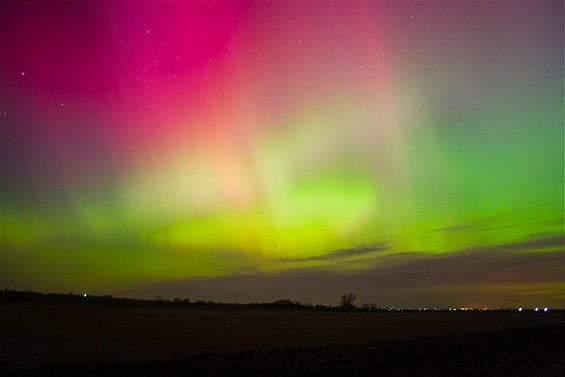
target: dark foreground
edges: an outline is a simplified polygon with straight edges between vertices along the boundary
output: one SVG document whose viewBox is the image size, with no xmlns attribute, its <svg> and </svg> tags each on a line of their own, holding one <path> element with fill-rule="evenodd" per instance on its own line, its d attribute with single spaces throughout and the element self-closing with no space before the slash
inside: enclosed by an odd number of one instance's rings
<svg viewBox="0 0 565 377">
<path fill-rule="evenodd" d="M 444 337 L 426 338 L 365 344 L 347 344 L 317 347 L 299 347 L 279 349 L 268 351 L 250 351 L 222 354 L 205 354 L 160 361 L 106 364 L 90 366 L 82 364 L 46 367 L 25 371 L 18 371 L 13 375 L 28 376 L 240 376 L 480 376 L 565 376 L 565 325 L 542 327 Z"/>
<path fill-rule="evenodd" d="M 99 305 L 22 302 L 3 302 L 0 309 L 0 375 L 37 376 L 98 376 L 334 376 L 564 376 L 565 370 L 565 313 L 450 313 L 333 313 L 284 310 L 241 310 Z"/>
</svg>

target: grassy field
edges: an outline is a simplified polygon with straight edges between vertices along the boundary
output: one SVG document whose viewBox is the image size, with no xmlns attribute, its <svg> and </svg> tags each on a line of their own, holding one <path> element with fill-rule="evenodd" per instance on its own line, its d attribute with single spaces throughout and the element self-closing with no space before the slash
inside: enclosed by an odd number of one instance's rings
<svg viewBox="0 0 565 377">
<path fill-rule="evenodd" d="M 273 350 L 291 347 L 312 347 L 331 359 L 332 348 L 339 344 L 355 356 L 356 351 L 352 351 L 361 344 L 409 344 L 411 339 L 424 337 L 440 339 L 449 336 L 507 330 L 505 337 L 527 334 L 527 328 L 555 329 L 548 333 L 562 335 L 565 328 L 565 313 L 468 312 L 410 313 L 347 313 L 271 310 L 184 308 L 133 305 L 129 306 L 5 301 L 1 305 L 0 316 L 1 344 L 0 369 L 34 368 L 46 365 L 121 363 L 156 361 L 190 357 L 203 354 L 230 354 L 243 351 L 253 351 L 257 355 L 271 355 Z M 555 348 L 563 345 L 554 339 Z"/>
</svg>

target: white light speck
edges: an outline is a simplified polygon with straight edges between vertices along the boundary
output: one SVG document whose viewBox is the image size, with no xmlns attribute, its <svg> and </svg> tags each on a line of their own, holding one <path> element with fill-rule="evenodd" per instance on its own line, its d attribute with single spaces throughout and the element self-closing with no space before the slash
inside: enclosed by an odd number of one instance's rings
<svg viewBox="0 0 565 377">
<path fill-rule="evenodd" d="M 22 71 L 21 74 L 21 76 L 25 76 L 25 72 Z"/>
<path fill-rule="evenodd" d="M 548 306 L 547 308 L 546 306 L 544 309 L 544 312 L 548 312 L 549 310 Z"/>
<path fill-rule="evenodd" d="M 61 101 L 60 106 L 63 107 L 64 105 L 63 101 L 62 103 Z"/>
<path fill-rule="evenodd" d="M 83 297 L 87 297 L 87 294 L 85 293 L 84 292 Z"/>
<path fill-rule="evenodd" d="M 287 194 L 283 194 L 283 198 L 287 199 L 285 198 L 287 198 Z"/>
<path fill-rule="evenodd" d="M 476 102 L 477 106 L 479 104 L 479 100 L 477 100 Z"/>
<path fill-rule="evenodd" d="M 360 69 L 363 69 L 363 65 L 360 65 Z"/>
<path fill-rule="evenodd" d="M 535 310 L 537 313 L 539 311 L 539 307 L 536 307 Z"/>
<path fill-rule="evenodd" d="M 524 311 L 523 310 L 523 308 L 521 307 L 517 310 L 520 312 Z"/>
</svg>

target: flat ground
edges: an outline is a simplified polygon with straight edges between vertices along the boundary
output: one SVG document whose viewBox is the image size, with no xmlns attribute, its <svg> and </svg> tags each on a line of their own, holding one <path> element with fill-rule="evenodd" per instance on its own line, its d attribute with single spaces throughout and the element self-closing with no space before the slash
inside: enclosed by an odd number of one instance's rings
<svg viewBox="0 0 565 377">
<path fill-rule="evenodd" d="M 122 365 L 118 370 L 129 371 L 139 361 L 154 361 L 152 368 L 163 368 L 177 365 L 177 371 L 187 367 L 191 371 L 207 359 L 211 368 L 248 359 L 247 363 L 258 367 L 257 373 L 273 372 L 261 369 L 261 363 L 282 362 L 287 365 L 310 367 L 316 363 L 303 357 L 306 352 L 327 367 L 339 356 L 359 367 L 359 356 L 366 352 L 378 354 L 381 363 L 397 363 L 404 366 L 398 357 L 418 344 L 418 349 L 441 354 L 476 344 L 460 354 L 464 358 L 479 352 L 478 358 L 489 348 L 502 352 L 514 349 L 513 356 L 523 352 L 524 356 L 514 361 L 527 365 L 527 357 L 547 360 L 548 364 L 539 366 L 545 375 L 555 370 L 564 371 L 565 365 L 551 361 L 551 351 L 559 355 L 564 351 L 565 313 L 499 313 L 495 312 L 359 313 L 317 312 L 272 310 L 224 309 L 84 304 L 67 304 L 32 302 L 0 302 L 0 370 L 83 363 L 80 368 L 95 368 L 95 364 Z M 495 335 L 463 335 L 490 332 Z M 279 375 L 286 375 L 283 369 L 277 368 Z M 421 356 L 423 362 L 434 356 Z M 223 354 L 219 356 L 202 356 L 202 354 Z M 207 370 L 200 374 L 214 375 Z M 238 375 L 231 366 L 231 374 Z M 213 357 L 221 357 L 221 363 Z M 165 360 L 177 360 L 175 364 Z M 388 353 L 392 357 L 383 359 Z M 220 370 L 217 375 L 226 374 Z"/>
</svg>

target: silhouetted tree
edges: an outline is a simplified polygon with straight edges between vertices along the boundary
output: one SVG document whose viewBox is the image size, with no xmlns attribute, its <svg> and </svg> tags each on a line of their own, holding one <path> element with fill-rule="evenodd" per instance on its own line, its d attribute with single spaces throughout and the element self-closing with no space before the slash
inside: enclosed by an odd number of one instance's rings
<svg viewBox="0 0 565 377">
<path fill-rule="evenodd" d="M 347 293 L 349 294 L 343 294 L 341 295 L 340 304 L 341 308 L 349 310 L 355 308 L 355 304 L 354 303 L 356 299 L 356 295 L 352 293 Z"/>
</svg>

